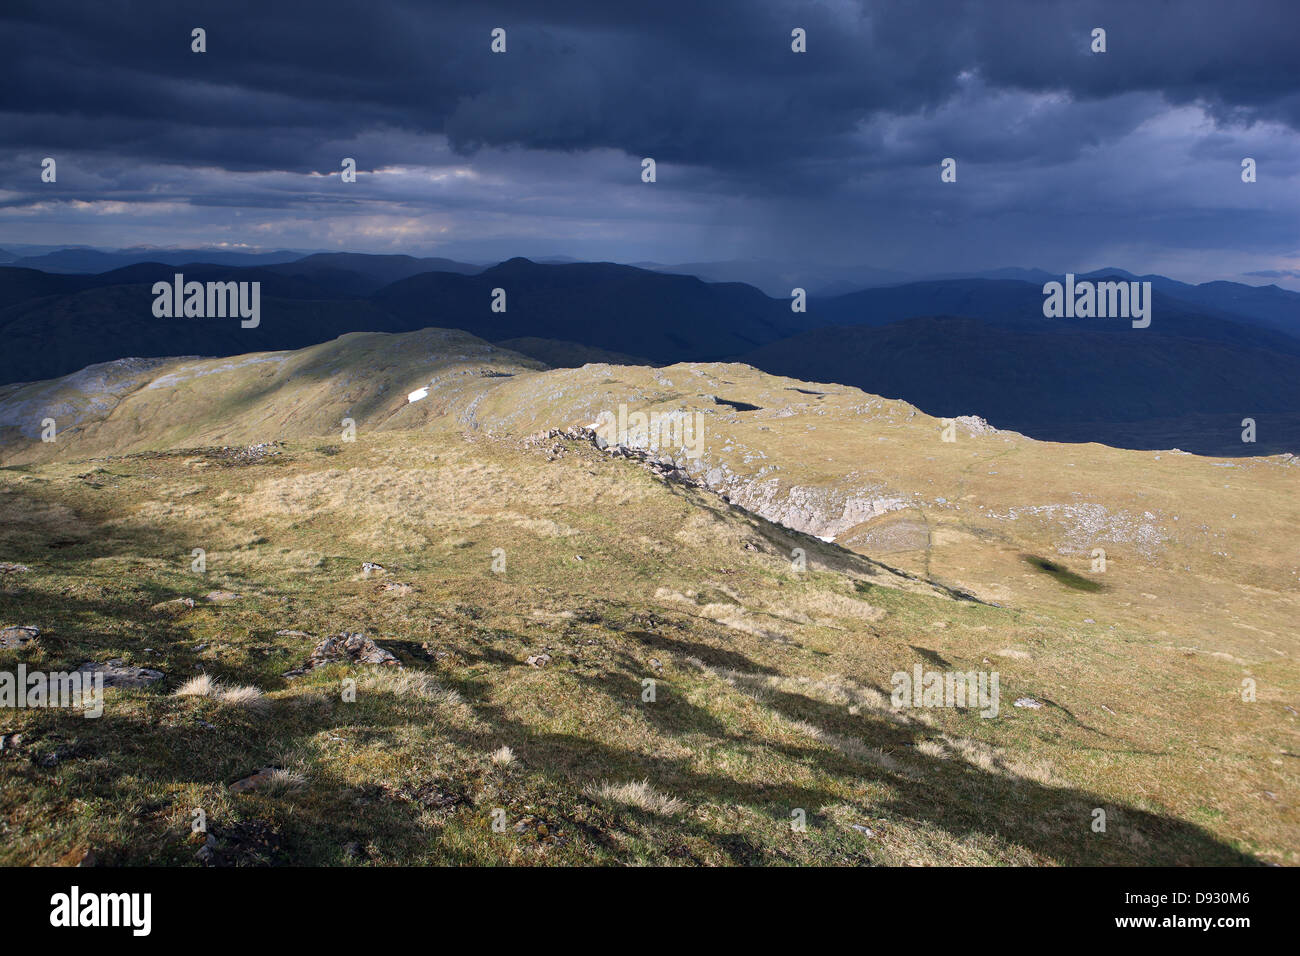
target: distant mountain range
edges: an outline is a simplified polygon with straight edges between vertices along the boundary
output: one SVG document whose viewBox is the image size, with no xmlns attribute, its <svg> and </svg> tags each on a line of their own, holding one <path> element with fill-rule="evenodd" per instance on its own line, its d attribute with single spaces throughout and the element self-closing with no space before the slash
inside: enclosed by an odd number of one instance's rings
<svg viewBox="0 0 1300 956">
<path fill-rule="evenodd" d="M 959 277 L 888 284 L 840 294 L 812 294 L 805 313 L 793 313 L 788 292 L 774 297 L 742 282 L 714 282 L 670 267 L 514 259 L 489 267 L 439 258 L 341 253 L 230 255 L 234 261 L 188 260 L 176 250 L 156 261 L 120 263 L 135 253 L 72 249 L 19 258 L 0 268 L 0 325 L 7 347 L 0 359 L 0 383 L 50 378 L 115 358 L 185 355 L 221 356 L 310 345 L 353 331 L 405 332 L 428 327 L 458 328 L 554 365 L 599 361 L 654 362 L 736 360 L 800 379 L 853 385 L 946 416 L 973 414 L 1040 439 L 1102 442 L 1130 447 L 1171 447 L 1234 455 L 1300 450 L 1300 293 L 1217 281 L 1196 285 L 1109 269 L 1079 276 L 1152 282 L 1154 314 L 1150 328 L 1134 330 L 1125 319 L 1044 319 L 1042 283 L 1062 277 L 1034 270 L 1002 269 L 998 278 Z M 253 330 L 227 319 L 156 319 L 152 313 L 152 285 L 179 272 L 194 281 L 260 281 L 262 324 Z M 1257 444 L 1240 443 L 1240 421 L 1257 418 Z M 782 288 L 795 280 L 768 263 L 768 280 Z M 111 263 L 111 268 L 70 272 L 72 263 Z M 495 289 L 505 290 L 505 312 L 492 310 Z"/>
</svg>

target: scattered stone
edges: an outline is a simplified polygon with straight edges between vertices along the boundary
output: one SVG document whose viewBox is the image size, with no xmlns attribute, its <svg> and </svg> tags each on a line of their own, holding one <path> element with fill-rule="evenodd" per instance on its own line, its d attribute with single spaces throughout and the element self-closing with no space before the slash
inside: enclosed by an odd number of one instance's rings
<svg viewBox="0 0 1300 956">
<path fill-rule="evenodd" d="M 91 675 L 102 673 L 104 687 L 139 688 L 149 686 L 166 676 L 160 671 L 127 665 L 120 659 L 111 659 L 103 663 L 87 662 L 79 667 L 77 672 Z"/>
<path fill-rule="evenodd" d="M 467 796 L 464 792 L 454 788 L 445 789 L 434 783 L 417 785 L 407 785 L 388 792 L 392 798 L 413 804 L 442 816 L 447 814 L 455 808 L 468 802 Z"/>
<path fill-rule="evenodd" d="M 662 671 L 663 664 L 657 659 L 651 658 L 649 661 L 650 667 L 657 672 Z"/>
<path fill-rule="evenodd" d="M 1039 709 L 1043 707 L 1043 703 L 1031 697 L 1019 697 L 1014 702 L 1014 706 L 1020 708 Z"/>
<path fill-rule="evenodd" d="M 163 614 L 180 614 L 195 607 L 195 602 L 192 598 L 183 597 L 160 602 L 150 607 L 151 612 Z"/>
<path fill-rule="evenodd" d="M 386 582 L 381 585 L 382 591 L 399 595 L 410 595 L 415 589 L 410 583 L 390 582 Z"/>
<path fill-rule="evenodd" d="M 584 555 L 579 554 L 575 556 L 575 560 L 581 562 L 585 560 L 583 556 Z"/>
<path fill-rule="evenodd" d="M 230 784 L 229 789 L 231 793 L 239 793 L 263 787 L 275 779 L 279 768 L 273 767 L 266 767 L 249 776 Z"/>
<path fill-rule="evenodd" d="M 307 638 L 314 638 L 314 635 L 299 630 L 287 629 L 282 629 L 275 632 L 276 636 L 283 636 Z"/>
<path fill-rule="evenodd" d="M 297 676 L 319 667 L 338 662 L 387 666 L 397 666 L 399 662 L 393 654 L 379 645 L 374 640 L 363 634 L 342 633 L 321 642 L 313 651 L 307 662 L 299 668 L 286 672 L 284 676 L 288 677 Z"/>
<path fill-rule="evenodd" d="M 528 814 L 518 821 L 513 828 L 514 832 L 519 835 L 533 838 L 540 847 L 547 847 L 557 845 L 563 845 L 568 842 L 566 838 L 561 831 L 557 830 L 553 824 L 535 815 Z"/>
<path fill-rule="evenodd" d="M 22 564 L 7 562 L 0 562 L 0 574 L 7 574 L 26 573 L 30 572 L 30 568 Z"/>
<path fill-rule="evenodd" d="M 362 568 L 363 575 L 368 577 L 373 573 L 380 574 L 384 574 L 386 569 L 383 566 L 376 563 L 367 561 L 363 563 Z"/>
<path fill-rule="evenodd" d="M 220 590 L 210 592 L 205 596 L 205 600 L 212 603 L 225 603 L 237 600 L 242 596 L 233 592 Z"/>
<path fill-rule="evenodd" d="M 0 752 L 14 751 L 20 748 L 23 740 L 23 735 L 20 733 L 6 733 L 0 735 Z"/>
<path fill-rule="evenodd" d="M 873 837 L 876 835 L 874 831 L 868 827 L 857 824 L 850 824 L 850 828 L 861 833 L 869 837 Z"/>
<path fill-rule="evenodd" d="M 526 661 L 527 665 L 533 667 L 542 667 L 551 662 L 551 656 L 547 653 L 543 653 L 538 655 L 529 656 Z"/>
<path fill-rule="evenodd" d="M 40 629 L 34 626 L 26 625 L 24 626 L 7 626 L 0 630 L 0 649 L 18 649 L 36 641 L 40 634 Z"/>
<path fill-rule="evenodd" d="M 254 820 L 223 826 L 212 826 L 203 838 L 203 844 L 195 855 L 200 862 L 209 867 L 257 866 L 281 865 L 288 862 L 283 838 L 280 832 L 269 824 Z"/>
<path fill-rule="evenodd" d="M 191 458 L 186 464 L 208 465 L 214 462 L 223 466 L 236 466 L 256 464 L 282 454 L 280 450 L 285 444 L 281 441 L 258 443 L 246 446 L 234 446 L 206 447 L 175 450 L 168 455 L 195 455 L 212 460 L 196 462 Z"/>
</svg>

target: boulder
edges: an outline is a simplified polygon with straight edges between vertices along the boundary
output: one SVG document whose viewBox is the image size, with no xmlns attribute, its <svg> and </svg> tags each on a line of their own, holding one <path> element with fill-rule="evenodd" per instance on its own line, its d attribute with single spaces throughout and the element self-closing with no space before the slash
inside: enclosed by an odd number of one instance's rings
<svg viewBox="0 0 1300 956">
<path fill-rule="evenodd" d="M 186 597 L 182 597 L 160 602 L 150 607 L 152 613 L 174 615 L 181 614 L 195 607 L 195 602 L 192 598 Z"/>
<path fill-rule="evenodd" d="M 104 687 L 136 688 L 146 687 L 162 679 L 165 675 L 160 671 L 127 665 L 120 659 L 111 659 L 103 663 L 88 662 L 78 667 L 77 672 L 91 675 L 102 673 Z"/>
<path fill-rule="evenodd" d="M 358 633 L 342 633 L 321 642 L 313 651 L 307 662 L 300 668 L 286 672 L 285 677 L 297 676 L 321 666 L 333 663 L 346 663 L 385 666 L 398 666 L 397 658 L 366 635 Z"/>
<path fill-rule="evenodd" d="M 36 641 L 40 633 L 39 627 L 27 625 L 22 626 L 8 626 L 0 629 L 0 649 L 18 649 L 26 646 Z"/>
</svg>

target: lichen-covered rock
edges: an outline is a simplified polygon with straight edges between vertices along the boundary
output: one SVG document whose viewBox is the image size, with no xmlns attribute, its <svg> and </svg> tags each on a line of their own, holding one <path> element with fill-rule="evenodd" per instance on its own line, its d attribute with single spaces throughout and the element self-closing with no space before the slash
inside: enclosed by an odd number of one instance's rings
<svg viewBox="0 0 1300 956">
<path fill-rule="evenodd" d="M 165 676 L 163 672 L 151 669 L 127 665 L 120 659 L 111 659 L 103 663 L 88 662 L 80 666 L 76 672 L 93 675 L 100 672 L 103 676 L 103 686 L 108 687 L 137 688 L 148 686 L 160 680 Z"/>
<path fill-rule="evenodd" d="M 334 663 L 346 663 L 385 666 L 397 666 L 399 662 L 395 656 L 366 635 L 358 633 L 342 633 L 321 642 L 313 651 L 309 659 L 299 668 L 286 672 L 285 677 L 297 676 L 319 667 Z"/>
<path fill-rule="evenodd" d="M 33 643 L 38 639 L 40 632 L 38 627 L 27 625 L 7 626 L 0 630 L 0 649 L 19 649 Z"/>
<path fill-rule="evenodd" d="M 150 611 L 156 614 L 165 615 L 178 615 L 194 608 L 195 604 L 194 598 L 184 597 L 160 602 L 151 606 Z"/>
</svg>

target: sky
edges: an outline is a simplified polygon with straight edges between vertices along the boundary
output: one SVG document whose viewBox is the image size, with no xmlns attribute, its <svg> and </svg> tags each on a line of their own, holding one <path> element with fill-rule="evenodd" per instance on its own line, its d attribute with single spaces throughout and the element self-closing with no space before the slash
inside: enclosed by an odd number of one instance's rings
<svg viewBox="0 0 1300 956">
<path fill-rule="evenodd" d="M 753 259 L 929 274 L 1016 266 L 1078 272 L 1108 266 L 1196 282 L 1222 278 L 1300 288 L 1300 4 L 1293 0 L 1143 2 L 766 0 L 558 0 L 434 2 L 362 0 L 172 2 L 5 0 L 0 14 L 0 244 L 395 252 L 485 261 L 519 255 L 669 263 Z M 1241 182 L 1245 157 L 1256 161 L 1257 182 Z M 956 160 L 956 182 L 941 181 L 943 159 Z M 356 159 L 356 182 L 339 175 L 344 157 Z M 1092 52 L 1094 28 L 1105 29 L 1106 53 Z M 206 30 L 206 52 L 192 52 L 194 28 Z M 46 156 L 56 161 L 56 182 L 40 179 Z M 656 161 L 656 182 L 641 181 L 645 157 Z M 495 28 L 505 29 L 506 52 L 490 49 Z M 806 32 L 806 53 L 791 50 L 796 27 Z"/>
</svg>

